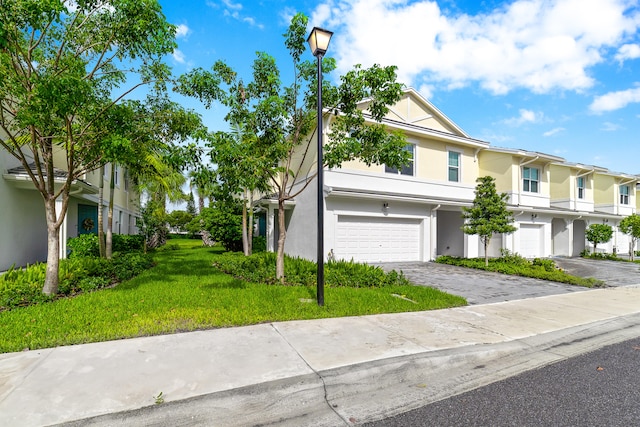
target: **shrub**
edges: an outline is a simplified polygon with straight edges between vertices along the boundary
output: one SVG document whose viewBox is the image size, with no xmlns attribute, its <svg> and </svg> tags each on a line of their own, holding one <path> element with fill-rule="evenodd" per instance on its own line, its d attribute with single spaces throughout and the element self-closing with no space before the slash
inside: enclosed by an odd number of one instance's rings
<svg viewBox="0 0 640 427">
<path fill-rule="evenodd" d="M 97 257 L 100 255 L 99 250 L 99 240 L 97 234 L 82 234 L 78 236 L 68 239 L 67 246 L 71 251 L 68 258 L 87 257 Z"/>
<path fill-rule="evenodd" d="M 59 290 L 57 296 L 47 296 L 42 293 L 46 270 L 46 263 L 40 263 L 17 269 L 12 268 L 0 277 L 0 310 L 30 305 L 44 302 L 61 297 L 100 289 L 133 277 L 139 274 L 153 265 L 152 258 L 147 254 L 134 252 L 127 254 L 122 254 L 109 260 L 103 258 L 89 257 L 66 259 L 61 260 L 59 272 Z"/>
<path fill-rule="evenodd" d="M 589 287 L 596 287 L 603 286 L 605 282 L 592 278 L 585 278 L 569 275 L 557 268 L 554 261 L 550 259 L 535 259 L 531 261 L 518 256 L 514 259 L 509 253 L 507 257 L 491 259 L 486 267 L 483 259 L 477 258 L 470 259 L 447 256 L 441 256 L 436 259 L 436 262 L 446 264 L 486 270 L 500 273 L 540 279 Z"/>
<path fill-rule="evenodd" d="M 263 236 L 255 236 L 253 237 L 252 248 L 253 252 L 265 252 L 266 250 L 266 238 Z"/>
<path fill-rule="evenodd" d="M 128 235 L 114 234 L 112 241 L 112 247 L 114 252 L 126 253 L 144 250 L 144 242 L 145 238 L 141 235 Z"/>
<path fill-rule="evenodd" d="M 91 257 L 99 257 L 99 239 L 97 234 L 84 234 L 68 239 L 67 245 L 71 252 L 68 258 Z M 140 235 L 126 235 L 114 234 L 112 238 L 112 249 L 114 253 L 126 253 L 144 250 L 144 236 Z"/>
<path fill-rule="evenodd" d="M 532 262 L 532 265 L 535 266 L 543 268 L 545 271 L 552 272 L 558 269 L 554 261 L 550 259 L 535 258 Z"/>
<path fill-rule="evenodd" d="M 380 267 L 349 261 L 329 261 L 325 267 L 325 280 L 327 286 L 336 287 L 378 287 L 390 285 L 407 285 L 411 283 L 400 273 L 393 271 L 387 273 Z M 276 254 L 272 252 L 260 252 L 247 257 L 240 253 L 227 253 L 216 255 L 213 265 L 219 270 L 245 280 L 262 283 L 276 283 L 275 272 Z M 317 266 L 315 262 L 300 258 L 285 257 L 285 283 L 292 285 L 316 285 Z"/>
</svg>

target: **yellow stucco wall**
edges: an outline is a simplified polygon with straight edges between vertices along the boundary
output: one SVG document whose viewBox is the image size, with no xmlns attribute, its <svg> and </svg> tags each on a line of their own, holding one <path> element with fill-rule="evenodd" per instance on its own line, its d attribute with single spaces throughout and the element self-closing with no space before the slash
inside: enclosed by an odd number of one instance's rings
<svg viewBox="0 0 640 427">
<path fill-rule="evenodd" d="M 492 176 L 496 181 L 496 189 L 499 193 L 517 191 L 518 179 L 517 173 L 517 169 L 512 167 L 514 163 L 513 157 L 510 153 L 506 153 L 486 151 L 481 151 L 478 156 L 479 176 Z"/>
<path fill-rule="evenodd" d="M 575 179 L 572 180 L 572 171 L 570 167 L 559 165 L 550 165 L 550 193 L 551 199 L 567 199 L 572 198 L 575 188 Z"/>
<path fill-rule="evenodd" d="M 600 174 L 595 174 L 594 179 L 594 202 L 597 204 L 611 204 L 615 203 L 616 194 L 615 183 L 615 179 L 613 176 Z"/>
</svg>

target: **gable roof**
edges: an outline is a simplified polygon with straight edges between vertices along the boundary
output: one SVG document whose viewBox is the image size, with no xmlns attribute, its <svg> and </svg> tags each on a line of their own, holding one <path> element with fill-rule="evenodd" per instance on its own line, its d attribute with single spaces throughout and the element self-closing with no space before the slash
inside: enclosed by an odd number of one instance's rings
<svg viewBox="0 0 640 427">
<path fill-rule="evenodd" d="M 467 138 L 471 138 L 468 134 L 441 111 L 433 104 L 414 89 L 410 87 L 404 90 L 404 93 L 400 101 L 391 107 L 385 119 L 395 122 L 426 128 L 440 132 L 450 133 L 456 136 Z M 370 101 L 370 99 L 365 99 L 359 104 L 365 111 Z"/>
</svg>

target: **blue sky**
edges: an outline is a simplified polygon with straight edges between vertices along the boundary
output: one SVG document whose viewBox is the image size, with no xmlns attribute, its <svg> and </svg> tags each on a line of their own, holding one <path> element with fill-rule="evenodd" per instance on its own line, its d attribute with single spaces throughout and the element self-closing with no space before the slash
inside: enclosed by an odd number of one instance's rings
<svg viewBox="0 0 640 427">
<path fill-rule="evenodd" d="M 249 79 L 250 67 L 257 51 L 264 51 L 276 57 L 283 73 L 291 72 L 291 64 L 283 43 L 283 35 L 292 15 L 300 11 L 310 17 L 310 27 L 319 26 L 335 32 L 328 53 L 338 61 L 338 72 L 332 79 L 359 63 L 367 67 L 375 63 L 398 66 L 399 81 L 417 90 L 472 137 L 484 140 L 498 147 L 517 148 L 557 155 L 571 162 L 602 166 L 614 171 L 640 174 L 640 5 L 638 0 L 518 0 L 514 1 L 400 0 L 252 0 L 159 0 L 167 19 L 178 27 L 178 47 L 171 60 L 175 73 L 180 74 L 197 67 L 209 68 L 216 60 L 222 60 Z M 192 100 L 180 100 L 200 113 L 211 130 L 226 129 L 223 107 L 217 106 L 208 111 Z"/>
</svg>

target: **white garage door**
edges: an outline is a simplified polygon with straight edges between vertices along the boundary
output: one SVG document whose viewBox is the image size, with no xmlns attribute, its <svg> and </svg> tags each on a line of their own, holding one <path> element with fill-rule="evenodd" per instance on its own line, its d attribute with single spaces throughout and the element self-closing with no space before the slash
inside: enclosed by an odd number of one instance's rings
<svg viewBox="0 0 640 427">
<path fill-rule="evenodd" d="M 364 262 L 413 261 L 420 261 L 420 243 L 421 239 L 420 226 L 420 220 L 389 218 L 375 218 L 344 216 L 338 216 L 335 254 L 337 259 L 353 260 Z"/>
<path fill-rule="evenodd" d="M 542 257 L 542 246 L 543 242 L 542 227 L 541 225 L 525 224 L 520 224 L 520 250 L 516 251 L 522 256 L 528 258 Z"/>
</svg>

